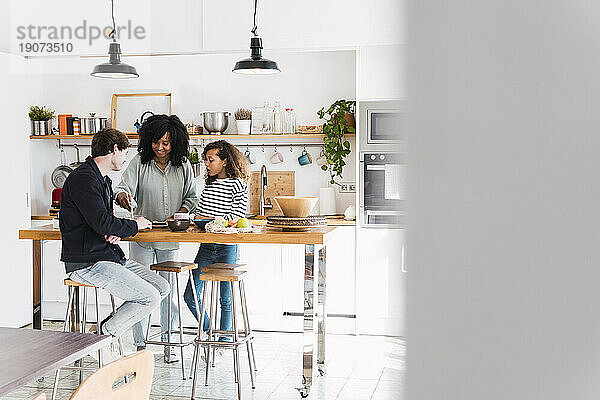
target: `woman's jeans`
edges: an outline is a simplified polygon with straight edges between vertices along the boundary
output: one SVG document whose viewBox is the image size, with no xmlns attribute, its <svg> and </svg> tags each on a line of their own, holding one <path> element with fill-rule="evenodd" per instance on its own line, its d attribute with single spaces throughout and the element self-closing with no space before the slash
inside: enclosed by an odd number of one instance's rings
<svg viewBox="0 0 600 400">
<path fill-rule="evenodd" d="M 201 301 L 204 282 L 198 279 L 201 273 L 201 267 L 216 263 L 226 263 L 233 264 L 238 262 L 238 244 L 230 245 L 211 243 L 202 243 L 200 246 L 194 262 L 198 264 L 198 268 L 192 271 L 196 288 L 196 293 L 198 297 L 198 303 L 200 310 L 202 306 Z M 232 330 L 231 301 L 230 282 L 220 282 L 220 303 L 221 309 L 220 330 Z M 189 279 L 184 294 L 184 299 L 188 307 L 197 320 L 201 317 L 197 315 L 191 284 Z M 209 322 L 208 313 L 206 311 L 203 326 L 203 330 L 207 331 L 209 328 Z"/>
<path fill-rule="evenodd" d="M 167 261 L 176 261 L 178 258 L 178 250 L 158 250 L 144 247 L 135 242 L 130 242 L 130 259 L 135 261 L 143 265 L 149 269 L 151 264 Z M 133 337 L 135 346 L 145 346 L 146 331 L 148 326 L 148 317 L 133 325 Z M 176 300 L 175 279 L 177 279 L 177 274 L 175 274 L 171 282 L 172 303 L 171 324 L 172 330 L 178 323 L 178 319 L 179 311 L 176 304 Z M 160 307 L 160 323 L 162 332 L 168 332 L 168 298 L 164 298 L 161 302 Z M 160 271 L 159 275 L 163 278 L 168 281 L 168 272 Z M 168 336 L 164 333 L 161 339 L 166 342 Z"/>
<path fill-rule="evenodd" d="M 133 325 L 149 315 L 169 293 L 169 286 L 167 281 L 140 264 L 128 259 L 124 265 L 109 261 L 100 261 L 87 268 L 74 271 L 68 277 L 74 281 L 85 284 L 96 286 L 125 301 L 110 318 L 106 319 L 102 327 L 102 333 L 111 335 L 118 338 Z"/>
</svg>

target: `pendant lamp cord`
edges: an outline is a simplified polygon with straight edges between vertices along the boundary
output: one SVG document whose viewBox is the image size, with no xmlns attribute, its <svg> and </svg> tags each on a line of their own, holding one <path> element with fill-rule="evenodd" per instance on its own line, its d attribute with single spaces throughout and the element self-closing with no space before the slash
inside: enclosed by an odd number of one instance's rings
<svg viewBox="0 0 600 400">
<path fill-rule="evenodd" d="M 115 40 L 116 26 L 114 15 L 114 0 L 111 0 L 111 16 L 112 18 L 113 28 L 109 35 L 113 40 L 113 41 Z"/>
<path fill-rule="evenodd" d="M 251 31 L 252 32 L 254 36 L 258 36 L 257 34 L 257 30 L 258 28 L 256 23 L 257 7 L 257 1 L 259 0 L 255 0 L 254 3 L 254 10 L 253 23 L 253 27 Z"/>
</svg>

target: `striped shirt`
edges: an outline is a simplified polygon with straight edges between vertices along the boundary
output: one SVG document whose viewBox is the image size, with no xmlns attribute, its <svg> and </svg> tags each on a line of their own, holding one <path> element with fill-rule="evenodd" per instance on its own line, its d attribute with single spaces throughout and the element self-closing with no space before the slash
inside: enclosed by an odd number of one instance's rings
<svg viewBox="0 0 600 400">
<path fill-rule="evenodd" d="M 221 216 L 228 220 L 245 217 L 248 208 L 249 196 L 248 186 L 243 179 L 224 178 L 226 179 L 217 179 L 211 184 L 205 186 L 201 194 L 199 204 L 195 212 L 206 217 L 216 217 Z"/>
</svg>

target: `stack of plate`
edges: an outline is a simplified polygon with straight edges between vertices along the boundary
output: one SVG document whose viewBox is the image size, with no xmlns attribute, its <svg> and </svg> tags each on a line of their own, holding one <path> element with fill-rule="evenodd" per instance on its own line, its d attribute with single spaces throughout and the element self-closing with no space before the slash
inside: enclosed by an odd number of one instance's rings
<svg viewBox="0 0 600 400">
<path fill-rule="evenodd" d="M 327 227 L 327 219 L 323 216 L 292 217 L 278 216 L 268 216 L 266 226 L 270 228 L 275 228 L 282 229 L 285 231 L 306 231 L 312 228 Z"/>
</svg>

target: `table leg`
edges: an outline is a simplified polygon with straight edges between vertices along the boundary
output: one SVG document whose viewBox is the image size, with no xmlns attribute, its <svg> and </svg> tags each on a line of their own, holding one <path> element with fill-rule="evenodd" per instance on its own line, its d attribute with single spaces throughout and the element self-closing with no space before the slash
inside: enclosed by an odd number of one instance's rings
<svg viewBox="0 0 600 400">
<path fill-rule="evenodd" d="M 42 288 L 43 242 L 42 240 L 33 240 L 33 291 L 32 295 L 33 299 L 33 329 L 42 329 L 43 324 L 42 305 Z"/>
<path fill-rule="evenodd" d="M 297 388 L 303 398 L 308 396 L 309 394 L 313 379 L 313 374 L 315 362 L 314 351 L 315 334 L 314 313 L 314 300 L 315 276 L 314 272 L 315 260 L 315 245 L 309 244 L 305 246 L 304 294 L 303 341 L 303 359 L 302 382 L 302 386 Z"/>
<path fill-rule="evenodd" d="M 317 367 L 320 374 L 322 376 L 326 374 L 325 365 L 325 350 L 326 328 L 326 251 L 326 247 L 322 246 L 318 252 L 318 305 L 317 309 L 318 321 L 318 344 Z"/>
</svg>

